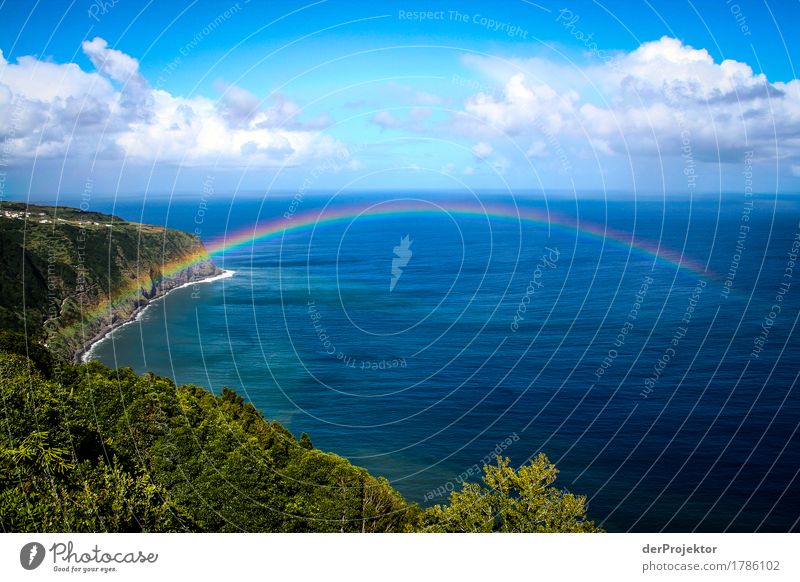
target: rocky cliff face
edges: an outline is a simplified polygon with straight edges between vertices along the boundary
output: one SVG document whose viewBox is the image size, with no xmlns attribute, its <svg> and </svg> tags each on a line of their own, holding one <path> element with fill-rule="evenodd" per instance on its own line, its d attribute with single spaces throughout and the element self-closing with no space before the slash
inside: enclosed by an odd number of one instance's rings
<svg viewBox="0 0 800 582">
<path fill-rule="evenodd" d="M 45 342 L 55 352 L 67 357 L 78 357 L 94 341 L 114 327 L 128 321 L 144 306 L 178 286 L 220 274 L 197 237 L 184 232 L 125 221 L 117 217 L 72 209 L 5 203 L 0 206 L 0 260 L 3 264 L 3 272 L 0 276 L 0 327 L 24 332 Z"/>
<path fill-rule="evenodd" d="M 115 299 L 98 302 L 96 307 L 90 307 L 81 319 L 64 328 L 56 321 L 47 321 L 44 328 L 49 331 L 47 339 L 48 347 L 62 353 L 70 354 L 78 361 L 93 343 L 115 328 L 133 319 L 139 311 L 155 300 L 172 290 L 188 283 L 196 282 L 223 273 L 210 259 L 205 259 L 170 274 L 162 274 L 163 268 L 156 264 L 150 266 L 144 282 L 136 286 L 136 290 L 127 290 L 123 289 L 112 294 Z M 188 246 L 185 251 L 173 255 L 179 263 L 187 258 L 194 260 L 202 246 L 198 241 L 196 246 Z"/>
</svg>

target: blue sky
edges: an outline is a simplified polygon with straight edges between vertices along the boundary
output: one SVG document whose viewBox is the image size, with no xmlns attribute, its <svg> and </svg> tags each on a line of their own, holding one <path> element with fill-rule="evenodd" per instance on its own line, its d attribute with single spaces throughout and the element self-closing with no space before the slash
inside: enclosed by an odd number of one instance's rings
<svg viewBox="0 0 800 582">
<path fill-rule="evenodd" d="M 0 5 L 0 168 L 4 198 L 81 192 L 89 179 L 95 189 L 110 193 L 193 191 L 211 174 L 220 190 L 377 189 L 411 188 L 615 191 L 682 196 L 717 191 L 740 192 L 745 159 L 751 160 L 757 192 L 796 192 L 800 183 L 800 84 L 796 79 L 800 53 L 790 25 L 800 21 L 800 3 L 726 2 L 396 2 L 216 2 L 166 3 L 98 0 L 94 2 L 5 2 Z"/>
</svg>

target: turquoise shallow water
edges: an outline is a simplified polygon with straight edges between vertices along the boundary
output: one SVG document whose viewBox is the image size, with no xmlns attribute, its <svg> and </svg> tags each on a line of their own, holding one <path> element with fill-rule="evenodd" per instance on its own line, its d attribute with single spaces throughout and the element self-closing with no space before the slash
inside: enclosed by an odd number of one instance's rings
<svg viewBox="0 0 800 582">
<path fill-rule="evenodd" d="M 434 502 L 475 464 L 498 449 L 520 464 L 541 449 L 561 468 L 560 485 L 588 496 L 591 515 L 611 530 L 796 531 L 800 508 L 797 377 L 800 283 L 785 275 L 800 216 L 798 200 L 757 200 L 742 246 L 742 199 L 723 202 L 633 202 L 516 200 L 520 206 L 554 211 L 580 224 L 611 228 L 673 251 L 710 270 L 706 277 L 584 232 L 490 218 L 435 214 L 346 221 L 248 245 L 216 258 L 234 277 L 175 291 L 146 310 L 139 321 L 119 329 L 92 351 L 93 357 L 109 365 L 148 370 L 219 391 L 225 385 L 240 391 L 269 417 L 285 423 L 293 432 L 308 431 L 317 447 L 337 452 L 389 479 L 407 498 L 424 503 Z M 292 200 L 219 197 L 202 212 L 201 233 L 205 240 L 283 215 Z M 96 207 L 133 219 L 191 230 L 197 226 L 199 201 L 188 199 L 119 204 L 98 202 Z M 411 253 L 391 290 L 394 250 L 408 234 Z M 321 208 L 329 200 L 305 198 L 302 212 Z M 753 356 L 767 318 L 772 321 L 761 352 Z M 352 205 L 374 201 L 374 197 L 353 197 L 332 203 Z M 414 193 L 447 206 L 441 195 Z"/>
</svg>

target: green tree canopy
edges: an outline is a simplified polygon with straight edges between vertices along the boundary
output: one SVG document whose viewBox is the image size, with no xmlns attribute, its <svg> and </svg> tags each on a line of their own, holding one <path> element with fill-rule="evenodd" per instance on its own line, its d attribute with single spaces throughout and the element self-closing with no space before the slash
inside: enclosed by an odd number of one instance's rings
<svg viewBox="0 0 800 582">
<path fill-rule="evenodd" d="M 449 505 L 437 505 L 424 512 L 423 521 L 425 531 L 436 532 L 593 532 L 601 531 L 586 517 L 585 498 L 560 490 L 554 486 L 558 471 L 544 454 L 539 454 L 529 463 L 514 471 L 508 458 L 496 457 L 496 465 L 484 466 L 483 486 L 475 483 L 465 483 L 460 491 L 451 492 Z"/>
</svg>

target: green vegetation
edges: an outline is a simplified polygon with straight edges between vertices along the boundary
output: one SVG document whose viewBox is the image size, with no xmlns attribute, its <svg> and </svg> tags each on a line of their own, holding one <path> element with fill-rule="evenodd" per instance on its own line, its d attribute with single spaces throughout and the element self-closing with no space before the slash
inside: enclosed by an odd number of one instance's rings
<svg viewBox="0 0 800 582">
<path fill-rule="evenodd" d="M 553 488 L 556 471 L 543 455 L 515 472 L 508 459 L 498 458 L 496 466 L 485 467 L 484 486 L 472 483 L 451 494 L 450 504 L 426 509 L 407 502 L 384 478 L 377 478 L 342 457 L 315 449 L 311 437 L 303 432 L 299 440 L 277 422 L 267 421 L 259 411 L 227 388 L 219 396 L 193 385 L 177 386 L 168 379 L 151 374 L 139 376 L 129 369 L 111 370 L 97 363 L 76 364 L 72 361 L 91 337 L 130 317 L 140 305 L 183 282 L 218 272 L 197 238 L 181 232 L 123 221 L 116 217 L 70 209 L 2 203 L 0 212 L 0 424 L 0 529 L 17 532 L 164 532 L 171 531 L 368 532 L 599 531 L 585 516 L 585 499 Z M 165 264 L 182 264 L 188 258 L 195 259 L 192 266 L 165 276 Z"/>
<path fill-rule="evenodd" d="M 22 332 L 29 337 L 40 339 L 54 352 L 63 357 L 72 357 L 97 335 L 115 324 L 128 319 L 136 309 L 171 288 L 196 278 L 220 272 L 207 257 L 201 243 L 195 236 L 176 230 L 130 222 L 114 216 L 62 207 L 39 206 L 4 202 L 0 206 L 0 299 L 0 328 Z M 187 259 L 198 259 L 189 267 L 164 277 L 165 266 Z"/>
<path fill-rule="evenodd" d="M 377 478 L 341 457 L 315 449 L 307 434 L 299 440 L 278 423 L 268 421 L 251 405 L 227 388 L 218 396 L 193 385 L 177 386 L 167 379 L 150 374 L 138 376 L 129 369 L 111 370 L 97 363 L 79 365 L 42 358 L 42 353 L 7 332 L 0 336 L 0 392 L 2 432 L 0 439 L 0 526 L 6 531 L 160 532 L 165 531 L 375 532 L 598 531 L 585 515 L 585 499 L 553 488 L 556 471 L 543 455 L 516 471 L 499 457 L 497 466 L 485 467 L 484 486 L 469 484 L 451 495 L 450 504 L 424 510 L 408 502 L 382 478 Z M 36 360 L 25 357 L 26 352 L 39 355 Z"/>
<path fill-rule="evenodd" d="M 570 532 L 574 533 L 598 531 L 593 522 L 587 520 L 585 513 L 585 497 L 564 492 L 552 486 L 556 479 L 557 470 L 544 454 L 539 454 L 532 462 L 516 471 L 509 465 L 509 459 L 497 457 L 497 466 L 484 466 L 483 487 L 474 483 L 465 483 L 461 491 L 453 492 L 450 497 L 450 504 L 445 506 L 436 505 L 424 514 L 425 531 L 440 532 Z"/>
<path fill-rule="evenodd" d="M 0 439 L 0 521 L 5 531 L 404 531 L 417 509 L 409 505 L 383 479 L 377 479 L 339 456 L 303 447 L 280 424 L 267 422 L 255 408 L 227 389 L 219 397 L 195 386 L 176 386 L 171 381 L 149 374 L 140 377 L 129 370 L 114 371 L 95 363 L 83 365 L 64 364 L 53 371 L 53 379 L 47 380 L 28 358 L 4 352 L 0 357 L 3 435 Z"/>
</svg>

